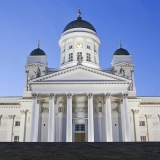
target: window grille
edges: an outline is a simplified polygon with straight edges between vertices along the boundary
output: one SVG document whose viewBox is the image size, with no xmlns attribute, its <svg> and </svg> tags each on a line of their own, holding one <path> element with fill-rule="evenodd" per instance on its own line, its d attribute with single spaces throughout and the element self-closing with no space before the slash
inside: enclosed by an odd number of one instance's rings
<svg viewBox="0 0 160 160">
<path fill-rule="evenodd" d="M 145 126 L 145 121 L 139 121 L 139 126 Z"/>
<path fill-rule="evenodd" d="M 91 49 L 89 45 L 87 45 L 87 49 Z"/>
<path fill-rule="evenodd" d="M 73 61 L 73 53 L 69 53 L 69 61 Z"/>
<path fill-rule="evenodd" d="M 146 142 L 146 136 L 141 136 L 141 142 Z"/>
<path fill-rule="evenodd" d="M 70 44 L 69 49 L 72 49 L 72 45 L 71 46 Z"/>
<path fill-rule="evenodd" d="M 14 142 L 19 142 L 19 136 L 14 136 Z"/>
<path fill-rule="evenodd" d="M 85 125 L 83 124 L 79 124 L 81 125 L 75 125 L 75 131 L 85 131 Z"/>
<path fill-rule="evenodd" d="M 20 126 L 20 121 L 16 121 L 15 124 L 15 126 Z"/>
<path fill-rule="evenodd" d="M 91 54 L 89 53 L 87 53 L 86 61 L 91 61 Z"/>
<path fill-rule="evenodd" d="M 77 58 L 79 55 L 82 56 L 82 52 L 77 52 Z"/>
</svg>

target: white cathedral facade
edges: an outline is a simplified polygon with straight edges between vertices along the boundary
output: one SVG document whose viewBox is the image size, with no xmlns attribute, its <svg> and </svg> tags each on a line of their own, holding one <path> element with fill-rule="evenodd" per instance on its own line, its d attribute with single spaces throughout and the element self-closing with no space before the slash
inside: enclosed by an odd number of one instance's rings
<svg viewBox="0 0 160 160">
<path fill-rule="evenodd" d="M 134 80 L 134 65 L 132 61 L 132 57 L 127 50 L 123 49 L 121 45 L 114 53 L 112 61 L 112 67 L 108 69 L 99 67 L 99 50 L 100 42 L 96 30 L 89 22 L 82 20 L 80 11 L 79 10 L 77 20 L 70 22 L 65 28 L 59 41 L 60 53 L 60 68 L 48 68 L 47 57 L 45 52 L 41 50 L 39 44 L 37 49 L 33 50 L 27 59 L 25 70 L 26 75 L 24 89 L 22 97 L 0 97 L 0 141 L 3 142 L 123 142 L 160 141 L 160 97 L 140 97 L 136 96 L 136 88 Z"/>
</svg>

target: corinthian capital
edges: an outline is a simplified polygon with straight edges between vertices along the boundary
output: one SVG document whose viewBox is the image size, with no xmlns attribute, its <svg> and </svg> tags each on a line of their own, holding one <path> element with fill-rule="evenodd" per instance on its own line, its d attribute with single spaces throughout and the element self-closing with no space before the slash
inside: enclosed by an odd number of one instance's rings
<svg viewBox="0 0 160 160">
<path fill-rule="evenodd" d="M 146 114 L 148 115 L 144 115 L 149 119 L 153 118 L 152 117 L 152 115 L 150 114 Z"/>
<path fill-rule="evenodd" d="M 51 99 L 55 97 L 55 94 L 51 93 L 50 96 Z"/>
<path fill-rule="evenodd" d="M 93 98 L 93 94 L 91 93 L 89 93 L 88 96 L 88 98 Z"/>
<path fill-rule="evenodd" d="M 10 119 L 13 119 L 15 115 L 8 115 L 9 120 Z"/>
<path fill-rule="evenodd" d="M 24 110 L 20 110 L 21 115 L 22 114 L 25 114 L 27 112 Z"/>
<path fill-rule="evenodd" d="M 72 98 L 72 94 L 70 93 L 68 93 L 67 96 L 67 98 Z"/>
<path fill-rule="evenodd" d="M 134 114 L 138 114 L 139 112 L 139 110 L 137 109 L 132 109 L 132 110 Z"/>
<path fill-rule="evenodd" d="M 37 94 L 36 93 L 32 93 L 32 96 L 34 99 L 37 98 Z"/>
<path fill-rule="evenodd" d="M 121 95 L 123 95 L 123 98 L 128 98 L 128 93 L 127 92 Z"/>
</svg>

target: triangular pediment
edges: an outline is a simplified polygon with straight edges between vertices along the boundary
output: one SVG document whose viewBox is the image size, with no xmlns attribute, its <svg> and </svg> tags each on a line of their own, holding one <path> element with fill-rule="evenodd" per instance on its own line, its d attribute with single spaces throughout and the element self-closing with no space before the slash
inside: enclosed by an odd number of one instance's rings
<svg viewBox="0 0 160 160">
<path fill-rule="evenodd" d="M 29 83 L 33 83 L 50 82 L 85 82 L 104 82 L 117 82 L 121 81 L 122 82 L 126 82 L 130 83 L 130 80 L 124 78 L 108 73 L 96 69 L 90 68 L 82 65 L 79 65 L 69 68 L 58 71 L 45 76 L 30 80 Z"/>
</svg>

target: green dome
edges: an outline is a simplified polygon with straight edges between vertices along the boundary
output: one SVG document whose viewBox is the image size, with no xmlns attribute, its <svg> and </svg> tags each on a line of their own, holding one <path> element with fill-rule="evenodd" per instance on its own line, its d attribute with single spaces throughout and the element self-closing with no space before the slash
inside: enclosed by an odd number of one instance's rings
<svg viewBox="0 0 160 160">
<path fill-rule="evenodd" d="M 117 49 L 114 53 L 114 55 L 130 55 L 128 51 L 122 48 Z"/>
<path fill-rule="evenodd" d="M 82 20 L 80 9 L 79 7 L 79 10 L 77 20 L 75 20 L 71 22 L 64 28 L 63 32 L 64 32 L 70 29 L 77 28 L 86 28 L 91 30 L 95 32 L 96 32 L 95 28 L 88 22 L 84 20 Z"/>
<path fill-rule="evenodd" d="M 44 51 L 39 48 L 38 48 L 34 50 L 30 53 L 30 56 L 37 56 L 46 55 Z"/>
</svg>

